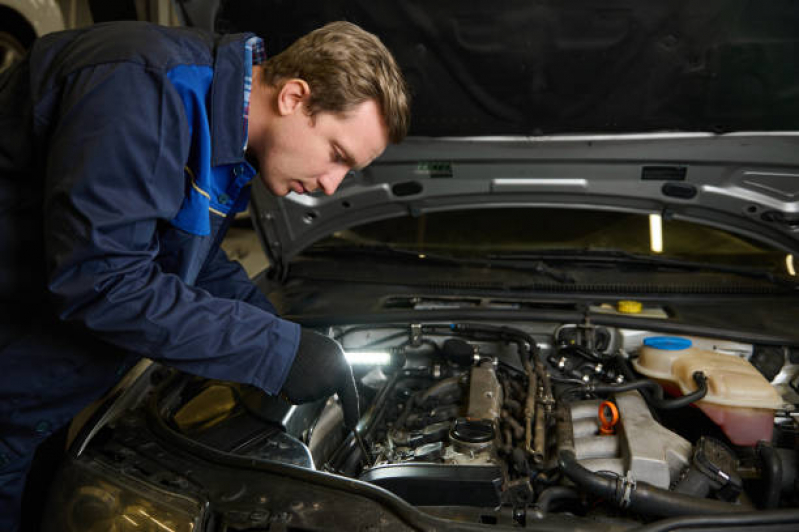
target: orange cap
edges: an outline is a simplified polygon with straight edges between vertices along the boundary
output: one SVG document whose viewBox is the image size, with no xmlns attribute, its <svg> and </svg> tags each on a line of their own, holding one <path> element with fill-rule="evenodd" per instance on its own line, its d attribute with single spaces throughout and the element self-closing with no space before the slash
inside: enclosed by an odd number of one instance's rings
<svg viewBox="0 0 799 532">
<path fill-rule="evenodd" d="M 619 417 L 619 413 L 615 404 L 610 401 L 603 401 L 600 405 L 598 411 L 598 417 L 601 424 L 600 429 L 600 433 L 604 435 L 610 435 L 615 433 L 614 426 L 618 423 Z"/>
</svg>

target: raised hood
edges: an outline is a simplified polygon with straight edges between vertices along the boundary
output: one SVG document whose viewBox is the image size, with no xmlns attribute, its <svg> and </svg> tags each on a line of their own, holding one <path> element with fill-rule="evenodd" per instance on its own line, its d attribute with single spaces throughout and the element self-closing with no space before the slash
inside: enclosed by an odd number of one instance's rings
<svg viewBox="0 0 799 532">
<path fill-rule="evenodd" d="M 180 3 L 184 14 L 195 22 L 225 32 L 253 31 L 265 38 L 268 55 L 275 55 L 303 34 L 332 20 L 349 20 L 377 34 L 395 54 L 413 92 L 411 139 L 390 149 L 371 167 L 346 179 L 340 191 L 330 198 L 316 195 L 273 198 L 259 188 L 254 196 L 257 221 L 273 264 L 279 266 L 320 237 L 359 223 L 404 214 L 463 207 L 580 205 L 598 206 L 669 215 L 709 223 L 766 240 L 787 250 L 795 250 L 799 224 L 799 152 L 794 132 L 799 132 L 799 2 L 792 0 L 508 0 L 497 2 L 458 0 L 379 2 L 371 0 L 308 0 L 300 3 L 277 0 L 205 0 Z"/>
<path fill-rule="evenodd" d="M 367 222 L 407 215 L 418 215 L 439 210 L 492 208 L 504 205 L 514 207 L 575 207 L 624 210 L 629 212 L 660 213 L 666 218 L 705 223 L 762 241 L 793 254 L 799 253 L 799 134 L 742 133 L 738 134 L 680 134 L 530 138 L 411 138 L 399 146 L 391 146 L 378 160 L 362 171 L 349 175 L 334 196 L 290 194 L 278 199 L 258 183 L 253 198 L 254 218 L 272 266 L 280 270 L 305 247 L 336 231 Z"/>
</svg>

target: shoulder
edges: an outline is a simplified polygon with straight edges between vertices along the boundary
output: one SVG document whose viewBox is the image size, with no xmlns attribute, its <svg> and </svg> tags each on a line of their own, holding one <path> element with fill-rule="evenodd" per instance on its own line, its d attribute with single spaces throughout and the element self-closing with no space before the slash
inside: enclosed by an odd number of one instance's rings
<svg viewBox="0 0 799 532">
<path fill-rule="evenodd" d="M 33 86 L 55 83 L 78 70 L 99 65 L 124 62 L 138 65 L 151 71 L 164 73 L 178 65 L 202 65 L 213 66 L 218 51 L 223 48 L 242 46 L 248 34 L 220 36 L 199 29 L 166 27 L 144 22 L 125 21 L 100 24 L 84 29 L 53 33 L 38 40 L 32 49 L 30 58 Z"/>
</svg>

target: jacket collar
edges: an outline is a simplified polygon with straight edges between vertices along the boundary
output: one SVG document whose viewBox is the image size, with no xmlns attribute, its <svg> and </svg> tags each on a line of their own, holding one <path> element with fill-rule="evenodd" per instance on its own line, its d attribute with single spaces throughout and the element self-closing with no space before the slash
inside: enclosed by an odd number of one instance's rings
<svg viewBox="0 0 799 532">
<path fill-rule="evenodd" d="M 216 166 L 240 163 L 244 158 L 243 106 L 245 66 L 244 61 L 245 43 L 253 34 L 223 35 L 217 40 L 211 96 L 210 122 L 212 145 L 211 166 Z"/>
</svg>

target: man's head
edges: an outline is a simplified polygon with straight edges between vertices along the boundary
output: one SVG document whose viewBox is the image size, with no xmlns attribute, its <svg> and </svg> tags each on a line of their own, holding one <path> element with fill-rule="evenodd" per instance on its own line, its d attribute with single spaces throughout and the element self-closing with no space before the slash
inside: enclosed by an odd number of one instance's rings
<svg viewBox="0 0 799 532">
<path fill-rule="evenodd" d="M 255 70 L 256 81 L 251 102 L 249 152 L 258 159 L 262 178 L 273 193 L 283 195 L 292 190 L 299 193 L 321 189 L 328 194 L 333 193 L 349 170 L 365 166 L 382 153 L 388 142 L 399 143 L 406 135 L 409 122 L 409 95 L 401 73 L 393 57 L 377 37 L 348 22 L 335 22 L 309 33 Z"/>
</svg>

